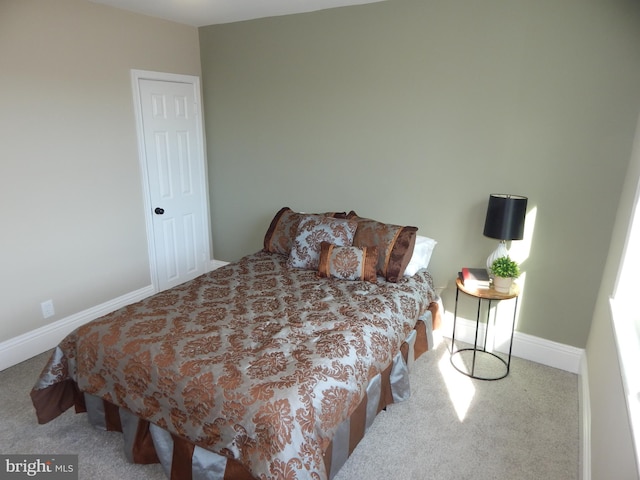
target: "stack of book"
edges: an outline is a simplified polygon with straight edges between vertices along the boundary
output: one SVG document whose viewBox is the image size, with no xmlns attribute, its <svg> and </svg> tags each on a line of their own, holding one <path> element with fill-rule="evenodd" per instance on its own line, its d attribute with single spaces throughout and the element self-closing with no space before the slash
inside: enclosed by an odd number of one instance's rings
<svg viewBox="0 0 640 480">
<path fill-rule="evenodd" d="M 464 267 L 459 274 L 460 279 L 464 286 L 468 288 L 490 288 L 490 278 L 486 269 L 484 268 L 474 268 Z"/>
</svg>

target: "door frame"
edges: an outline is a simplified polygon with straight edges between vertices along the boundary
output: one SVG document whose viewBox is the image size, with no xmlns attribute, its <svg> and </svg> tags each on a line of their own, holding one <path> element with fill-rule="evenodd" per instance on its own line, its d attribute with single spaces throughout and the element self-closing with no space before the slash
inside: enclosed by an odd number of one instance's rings
<svg viewBox="0 0 640 480">
<path fill-rule="evenodd" d="M 212 252 L 211 241 L 208 177 L 208 171 L 206 159 L 203 120 L 203 111 L 199 77 L 190 75 L 131 69 L 131 76 L 139 162 L 143 192 L 143 201 L 145 216 L 145 223 L 148 247 L 148 255 L 151 281 L 154 292 L 159 292 L 158 270 L 156 260 L 156 248 L 154 236 L 152 204 L 146 151 L 144 139 L 144 129 L 142 113 L 140 87 L 140 80 L 148 80 L 190 84 L 194 88 L 197 151 L 202 174 L 200 179 L 203 194 L 202 219 L 205 238 L 205 271 L 209 271 L 211 267 Z"/>
</svg>

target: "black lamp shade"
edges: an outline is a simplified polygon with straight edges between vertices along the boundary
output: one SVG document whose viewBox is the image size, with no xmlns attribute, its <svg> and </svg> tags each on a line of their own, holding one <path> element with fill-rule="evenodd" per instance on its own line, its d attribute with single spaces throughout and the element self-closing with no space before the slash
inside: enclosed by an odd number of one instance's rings
<svg viewBox="0 0 640 480">
<path fill-rule="evenodd" d="M 524 229 L 527 201 L 527 197 L 505 194 L 491 194 L 489 200 L 483 234 L 488 237 L 503 240 L 522 240 L 524 233 Z"/>
</svg>

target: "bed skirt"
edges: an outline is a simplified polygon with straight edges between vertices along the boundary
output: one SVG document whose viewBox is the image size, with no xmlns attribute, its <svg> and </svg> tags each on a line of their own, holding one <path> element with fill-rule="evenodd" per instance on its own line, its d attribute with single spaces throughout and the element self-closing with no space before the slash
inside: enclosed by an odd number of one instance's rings
<svg viewBox="0 0 640 480">
<path fill-rule="evenodd" d="M 255 480 L 254 476 L 240 462 L 204 449 L 153 424 L 136 416 L 128 411 L 100 398 L 80 392 L 73 381 L 68 380 L 62 393 L 67 402 L 72 395 L 76 413 L 86 412 L 90 423 L 96 428 L 109 431 L 119 431 L 123 433 L 124 452 L 129 462 L 142 464 L 161 463 L 168 478 L 172 480 Z M 414 361 L 433 345 L 433 330 L 440 327 L 440 315 L 438 304 L 433 302 L 426 313 L 418 322 L 387 369 L 372 378 L 367 388 L 365 396 L 352 415 L 340 425 L 328 447 L 323 454 L 328 478 L 332 479 L 346 461 L 372 424 L 377 414 L 390 404 L 403 401 L 410 396 L 409 373 Z"/>
</svg>

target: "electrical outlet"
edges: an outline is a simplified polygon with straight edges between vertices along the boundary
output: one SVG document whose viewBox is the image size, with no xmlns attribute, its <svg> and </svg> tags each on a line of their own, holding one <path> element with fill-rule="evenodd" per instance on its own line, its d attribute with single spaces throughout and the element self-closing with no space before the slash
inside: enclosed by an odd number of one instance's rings
<svg viewBox="0 0 640 480">
<path fill-rule="evenodd" d="M 41 303 L 41 307 L 43 318 L 47 318 L 51 317 L 55 315 L 55 311 L 54 307 L 53 302 L 52 300 L 48 300 Z"/>
</svg>

